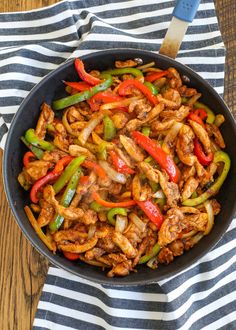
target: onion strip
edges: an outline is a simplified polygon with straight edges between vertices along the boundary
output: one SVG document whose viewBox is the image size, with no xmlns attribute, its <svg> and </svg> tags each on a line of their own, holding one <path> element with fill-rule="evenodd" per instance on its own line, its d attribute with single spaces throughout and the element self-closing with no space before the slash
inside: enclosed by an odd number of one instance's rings
<svg viewBox="0 0 236 330">
<path fill-rule="evenodd" d="M 212 206 L 210 201 L 208 199 L 204 204 L 205 208 L 207 212 L 208 218 L 208 220 L 205 231 L 204 230 L 204 235 L 208 235 L 212 229 L 212 228 L 214 224 L 214 214 Z"/>
<path fill-rule="evenodd" d="M 171 146 L 173 146 L 174 141 L 183 125 L 182 123 L 176 122 L 171 126 L 171 127 L 168 133 L 165 137 L 163 144 L 162 143 L 162 148 L 167 154 L 171 154 Z"/>
<path fill-rule="evenodd" d="M 124 174 L 116 172 L 106 161 L 100 160 L 99 163 L 100 166 L 105 170 L 108 177 L 112 180 L 119 183 L 124 184 L 126 183 L 126 176 Z"/>
<path fill-rule="evenodd" d="M 139 228 L 141 232 L 144 232 L 146 228 L 146 224 L 134 213 L 133 212 L 129 214 L 129 219 Z"/>
</svg>

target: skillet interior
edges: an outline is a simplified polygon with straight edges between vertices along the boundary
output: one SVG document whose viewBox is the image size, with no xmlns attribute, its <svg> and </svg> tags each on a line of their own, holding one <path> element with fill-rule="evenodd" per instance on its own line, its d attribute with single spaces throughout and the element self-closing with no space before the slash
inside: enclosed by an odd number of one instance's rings
<svg viewBox="0 0 236 330">
<path fill-rule="evenodd" d="M 17 222 L 21 229 L 37 250 L 45 256 L 54 264 L 84 278 L 100 283 L 112 285 L 132 285 L 145 284 L 160 280 L 174 275 L 195 262 L 210 250 L 220 239 L 228 227 L 235 212 L 236 206 L 236 198 L 235 194 L 236 180 L 236 154 L 235 150 L 236 134 L 236 126 L 233 117 L 224 102 L 207 82 L 187 67 L 167 57 L 149 52 L 139 50 L 125 49 L 117 49 L 99 52 L 81 57 L 85 64 L 87 70 L 95 69 L 102 70 L 110 68 L 114 65 L 115 60 L 123 60 L 131 58 L 139 57 L 143 59 L 144 63 L 155 61 L 157 66 L 163 69 L 173 66 L 182 74 L 187 75 L 191 80 L 190 85 L 198 90 L 203 96 L 201 100 L 212 108 L 215 113 L 223 113 L 226 119 L 226 123 L 222 127 L 222 132 L 227 146 L 226 151 L 231 157 L 232 163 L 230 172 L 226 181 L 217 198 L 220 202 L 222 206 L 222 211 L 216 218 L 216 222 L 211 233 L 200 241 L 195 247 L 167 266 L 160 265 L 158 269 L 154 271 L 144 266 L 139 268 L 137 273 L 132 273 L 128 276 L 123 278 L 107 278 L 104 272 L 97 268 L 83 263 L 71 262 L 58 254 L 53 255 L 41 241 L 30 224 L 24 212 L 23 207 L 30 203 L 28 195 L 19 185 L 17 181 L 17 177 L 22 167 L 22 157 L 26 149 L 19 139 L 29 127 L 35 127 L 40 111 L 40 106 L 44 101 L 51 104 L 52 100 L 59 98 L 65 95 L 62 79 L 72 81 L 77 79 L 72 61 L 67 62 L 48 75 L 37 85 L 33 89 L 21 105 L 13 120 L 7 139 L 4 155 L 4 167 L 3 171 L 5 188 L 8 200 Z"/>
</svg>

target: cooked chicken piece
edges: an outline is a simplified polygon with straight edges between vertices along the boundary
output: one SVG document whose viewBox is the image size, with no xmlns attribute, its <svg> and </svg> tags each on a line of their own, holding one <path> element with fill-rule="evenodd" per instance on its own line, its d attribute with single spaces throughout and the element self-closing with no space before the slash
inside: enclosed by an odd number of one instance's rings
<svg viewBox="0 0 236 330">
<path fill-rule="evenodd" d="M 116 183 L 115 182 L 111 180 L 107 175 L 105 178 L 98 177 L 97 179 L 97 183 L 100 187 L 104 187 L 109 188 L 107 187 L 111 188 L 109 187 L 114 183 L 112 182 Z"/>
<path fill-rule="evenodd" d="M 182 85 L 182 80 L 179 73 L 178 72 L 175 68 L 168 68 L 169 74 L 168 73 L 168 78 L 170 78 L 170 79 L 169 83 L 172 88 L 180 88 Z"/>
<path fill-rule="evenodd" d="M 180 105 L 178 104 L 180 103 L 177 103 L 171 100 L 167 99 L 165 99 L 161 94 L 156 96 L 159 102 L 164 104 L 167 107 L 171 109 L 178 109 Z"/>
<path fill-rule="evenodd" d="M 158 117 L 160 113 L 164 110 L 164 104 L 162 103 L 158 103 L 155 107 L 154 106 L 148 114 L 147 114 L 146 118 L 142 120 L 143 124 L 151 123 L 154 119 Z"/>
<path fill-rule="evenodd" d="M 69 154 L 72 156 L 77 157 L 81 155 L 83 155 L 87 156 L 87 158 L 92 160 L 96 160 L 96 158 L 87 148 L 79 146 L 80 145 L 75 145 L 71 144 L 69 147 Z"/>
<path fill-rule="evenodd" d="M 26 173 L 35 181 L 36 181 L 46 175 L 48 170 L 52 165 L 52 163 L 47 161 L 41 160 L 35 160 L 37 161 L 30 162 L 27 168 L 26 169 Z"/>
<path fill-rule="evenodd" d="M 138 62 L 131 59 L 128 60 L 122 61 L 115 61 L 115 67 L 118 68 L 124 68 L 133 67 L 137 66 L 138 63 L 136 63 Z"/>
<path fill-rule="evenodd" d="M 72 208 L 73 207 L 76 207 L 79 203 L 82 197 L 87 193 L 89 188 L 95 184 L 96 180 L 96 174 L 92 171 L 89 176 L 89 177 L 88 181 L 84 184 L 79 183 L 78 187 L 77 185 L 76 193 L 71 203 Z"/>
<path fill-rule="evenodd" d="M 198 209 L 194 207 L 193 207 L 184 206 L 180 207 L 181 212 L 185 214 L 187 213 L 188 214 L 199 214 L 200 212 Z"/>
<path fill-rule="evenodd" d="M 173 242 L 168 245 L 169 251 L 170 249 L 173 254 L 173 256 L 179 256 L 183 254 L 184 250 L 184 245 L 182 241 L 181 240 L 177 240 Z"/>
<path fill-rule="evenodd" d="M 144 232 L 140 232 L 142 231 L 133 223 L 130 223 L 128 227 L 123 234 L 129 241 L 132 245 L 133 247 L 137 247 L 137 246 L 147 234 L 147 228 Z"/>
<path fill-rule="evenodd" d="M 104 253 L 105 255 L 105 251 L 104 250 L 100 248 L 94 247 L 94 248 L 88 251 L 86 251 L 85 256 L 86 259 L 90 260 L 97 259 L 103 255 Z"/>
<path fill-rule="evenodd" d="M 133 264 L 132 264 L 134 268 L 137 264 L 138 264 L 139 260 L 143 254 L 144 254 L 146 250 L 148 245 L 149 245 L 149 237 L 145 237 L 142 241 L 138 248 L 138 251 L 136 256 L 134 260 L 133 259 Z"/>
<path fill-rule="evenodd" d="M 210 139 L 207 133 L 207 132 L 201 125 L 194 121 L 190 120 L 189 119 L 189 124 L 190 124 L 194 132 L 201 142 L 203 146 L 205 151 L 207 154 L 211 153 L 211 144 Z"/>
<path fill-rule="evenodd" d="M 116 275 L 117 276 L 125 276 L 129 274 L 130 270 L 132 270 L 132 265 L 130 260 L 126 260 L 128 261 L 125 261 L 116 265 L 109 271 L 107 275 L 108 277 L 112 277 Z"/>
<path fill-rule="evenodd" d="M 207 223 L 208 219 L 207 213 L 201 213 L 197 214 L 185 215 L 183 220 L 181 220 L 182 224 L 185 228 L 186 231 L 196 230 L 199 231 L 204 231 Z"/>
<path fill-rule="evenodd" d="M 55 193 L 53 187 L 50 185 L 48 185 L 44 188 L 43 193 L 44 199 L 53 206 L 55 211 L 60 215 L 63 217 L 68 219 L 69 220 L 76 220 L 81 219 L 84 215 L 83 209 L 72 207 L 71 206 L 67 208 L 59 204 L 59 203 L 55 198 Z"/>
<path fill-rule="evenodd" d="M 57 244 L 64 244 L 67 242 L 73 242 L 80 241 L 82 237 L 82 239 L 87 238 L 87 233 L 72 229 L 67 229 L 69 230 L 60 230 L 54 233 L 53 236 L 53 237 Z"/>
<path fill-rule="evenodd" d="M 36 126 L 35 133 L 40 139 L 44 139 L 46 134 L 47 125 L 50 124 L 52 124 L 54 119 L 54 112 L 51 108 L 50 106 L 45 103 L 43 103 L 41 107 L 41 112 Z"/>
<path fill-rule="evenodd" d="M 211 136 L 214 136 L 215 142 L 221 149 L 224 149 L 226 146 L 222 135 L 219 129 L 216 125 L 212 124 L 206 124 L 206 128 L 207 132 L 211 138 Z"/>
<path fill-rule="evenodd" d="M 131 120 L 127 123 L 126 128 L 128 131 L 132 131 L 136 130 L 140 127 L 142 126 L 143 122 L 140 120 L 137 119 L 133 119 Z"/>
<path fill-rule="evenodd" d="M 84 212 L 84 214 L 80 220 L 86 225 L 95 224 L 98 220 L 97 214 L 94 210 L 90 209 L 88 209 L 88 210 Z"/>
<path fill-rule="evenodd" d="M 162 224 L 160 229 L 158 233 L 158 242 L 161 247 L 163 247 L 174 241 L 179 238 L 179 236 L 182 231 L 185 227 L 183 224 L 184 214 L 176 207 L 168 210 L 164 221 Z"/>
<path fill-rule="evenodd" d="M 102 230 L 105 232 L 107 232 L 106 236 L 103 237 L 98 240 L 97 247 L 98 247 L 104 250 L 108 253 L 114 253 L 118 251 L 118 247 L 115 244 L 112 239 L 114 231 L 114 228 L 104 223 L 103 223 L 101 228 L 100 231 Z M 107 231 L 108 229 L 108 233 Z"/>
<path fill-rule="evenodd" d="M 172 251 L 167 247 L 163 247 L 165 248 L 162 248 L 157 257 L 157 261 L 162 264 L 168 264 L 174 260 L 174 256 Z"/>
<path fill-rule="evenodd" d="M 213 199 L 209 202 L 211 202 L 211 207 L 212 205 L 214 215 L 215 215 L 219 214 L 221 210 L 221 206 L 216 199 Z"/>
<path fill-rule="evenodd" d="M 159 182 L 162 189 L 167 199 L 167 205 L 171 207 L 175 206 L 179 200 L 180 198 L 180 194 L 179 189 L 177 184 L 173 182 L 170 182 L 169 183 L 167 174 L 158 170 L 155 170 L 158 172 L 159 176 Z"/>
<path fill-rule="evenodd" d="M 167 130 L 171 128 L 175 122 L 175 121 L 171 119 L 164 122 L 158 121 L 153 122 L 151 128 L 153 132 L 154 133 L 158 133 L 162 131 Z"/>
<path fill-rule="evenodd" d="M 179 187 L 181 190 L 184 184 L 188 179 L 189 178 L 194 176 L 196 172 L 195 166 L 184 166 L 181 171 L 181 178 L 179 183 Z"/>
<path fill-rule="evenodd" d="M 200 98 L 201 98 L 202 94 L 201 93 L 197 93 L 197 94 L 193 96 L 187 101 L 187 105 L 191 106 L 192 107 L 196 101 Z"/>
<path fill-rule="evenodd" d="M 123 185 L 119 183 L 112 181 L 109 187 L 109 194 L 116 195 L 120 195 Z"/>
<path fill-rule="evenodd" d="M 145 175 L 148 179 L 154 182 L 158 183 L 159 181 L 159 175 L 158 171 L 157 171 L 148 163 L 144 162 L 140 162 L 139 164 L 138 162 L 138 167 Z"/>
<path fill-rule="evenodd" d="M 37 221 L 40 227 L 42 227 L 48 225 L 53 219 L 55 215 L 55 213 L 54 209 L 51 204 L 44 200 L 42 200 L 40 204 L 41 205 L 41 209 Z"/>
<path fill-rule="evenodd" d="M 41 159 L 41 160 L 48 161 L 53 163 L 57 163 L 60 159 L 68 155 L 67 153 L 60 150 L 55 150 L 53 151 L 45 151 Z"/>
<path fill-rule="evenodd" d="M 169 100 L 170 100 L 170 101 L 175 103 L 175 107 L 177 110 L 180 106 L 181 104 L 181 97 L 179 93 L 176 89 L 175 89 L 170 88 L 166 90 L 163 94 L 164 99 Z"/>
<path fill-rule="evenodd" d="M 182 105 L 178 110 L 165 110 L 161 112 L 160 117 L 164 119 L 165 120 L 174 120 L 179 122 L 184 120 L 188 115 L 191 109 L 189 106 Z"/>
<path fill-rule="evenodd" d="M 69 106 L 71 107 L 67 108 L 67 119 L 69 123 L 80 122 L 84 122 L 84 116 L 82 115 L 81 114 L 75 106 Z"/>
<path fill-rule="evenodd" d="M 128 115 L 124 112 L 117 112 L 119 113 L 115 113 L 111 118 L 114 124 L 114 125 L 118 130 L 124 128 L 127 123 L 129 119 L 128 120 Z"/>
<path fill-rule="evenodd" d="M 207 176 L 205 175 L 207 174 L 205 169 L 204 168 L 197 159 L 196 157 L 195 159 L 195 167 L 197 174 L 197 176 L 201 179 L 202 179 Z"/>
<path fill-rule="evenodd" d="M 195 162 L 195 158 L 197 158 L 193 155 L 194 143 L 193 145 L 194 134 L 192 130 L 189 126 L 185 125 L 184 124 L 182 128 L 181 128 L 177 138 L 176 147 L 177 154 L 180 160 L 185 164 L 189 166 L 192 166 Z"/>
<path fill-rule="evenodd" d="M 179 88 L 178 89 L 179 92 L 182 97 L 191 97 L 197 94 L 197 90 L 193 88 L 189 88 L 185 85 L 184 85 Z"/>
<path fill-rule="evenodd" d="M 132 139 L 127 137 L 128 136 L 120 135 L 120 141 L 126 151 L 130 156 L 132 158 L 136 161 L 140 162 L 143 161 L 144 157 L 144 155 L 142 151 L 135 143 Z"/>
<path fill-rule="evenodd" d="M 70 125 L 71 129 L 76 132 L 76 131 L 80 131 L 85 128 L 86 124 L 86 122 L 84 121 L 77 121 L 71 124 Z"/>
<path fill-rule="evenodd" d="M 142 99 L 132 102 L 129 106 L 129 112 L 135 112 L 138 119 L 143 120 L 145 120 L 147 116 L 147 115 L 151 110 L 152 108 L 150 104 L 149 103 L 148 104 L 146 99 Z"/>
<path fill-rule="evenodd" d="M 140 201 L 141 190 L 142 188 L 141 180 L 139 174 L 136 174 L 133 179 L 132 184 L 132 193 L 134 200 Z"/>
<path fill-rule="evenodd" d="M 59 148 L 61 150 L 67 152 L 69 147 L 69 142 L 67 138 L 67 132 L 64 126 L 61 122 L 58 122 L 55 126 L 56 131 L 56 135 L 53 142 L 55 146 Z"/>
<path fill-rule="evenodd" d="M 86 242 L 82 244 L 75 242 L 77 243 L 70 243 L 62 244 L 58 244 L 58 248 L 63 251 L 75 253 L 82 253 L 93 248 L 97 243 L 98 239 L 95 237 L 93 237 L 93 238 Z"/>
<path fill-rule="evenodd" d="M 183 188 L 182 197 L 182 201 L 184 201 L 189 198 L 190 198 L 194 191 L 196 191 L 197 188 L 199 184 L 199 181 L 193 177 L 189 177 L 185 184 Z"/>
<path fill-rule="evenodd" d="M 127 257 L 128 258 L 135 258 L 136 254 L 137 254 L 137 250 L 134 248 L 130 242 L 125 236 L 118 232 L 114 232 L 113 235 L 112 239 L 114 243 L 118 246 Z"/>
<path fill-rule="evenodd" d="M 212 162 L 207 168 L 205 171 L 204 175 L 201 178 L 201 186 L 205 186 L 207 183 L 212 182 L 214 181 L 214 177 L 213 177 L 216 172 L 218 167 L 216 163 Z"/>
</svg>

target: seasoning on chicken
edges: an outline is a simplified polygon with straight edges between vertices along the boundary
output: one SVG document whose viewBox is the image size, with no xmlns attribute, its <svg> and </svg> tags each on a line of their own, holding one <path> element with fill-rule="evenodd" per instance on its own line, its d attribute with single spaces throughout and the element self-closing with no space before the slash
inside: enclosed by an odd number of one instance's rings
<svg viewBox="0 0 236 330">
<path fill-rule="evenodd" d="M 68 97 L 53 101 L 52 107 L 44 102 L 35 128 L 28 129 L 21 139 L 30 150 L 23 157 L 23 168 L 18 177 L 19 184 L 28 192 L 32 203 L 24 208 L 29 221 L 40 238 L 53 253 L 58 253 L 69 259 L 79 267 L 81 262 L 94 266 L 106 271 L 108 277 L 125 276 L 137 271 L 137 266 L 145 264 L 158 272 L 158 263 L 167 265 L 198 243 L 201 238 L 208 235 L 214 225 L 214 217 L 221 211 L 221 204 L 214 198 L 227 176 L 230 166 L 230 160 L 227 154 L 221 150 L 226 146 L 219 127 L 226 119 L 221 115 L 215 116 L 209 107 L 198 101 L 201 95 L 174 67 L 164 71 L 156 67 L 154 62 L 137 68 L 137 59 L 129 59 L 115 62 L 115 68 L 104 72 L 95 69 L 87 73 L 82 60 L 75 59 L 79 82 L 65 82 Z"/>
</svg>

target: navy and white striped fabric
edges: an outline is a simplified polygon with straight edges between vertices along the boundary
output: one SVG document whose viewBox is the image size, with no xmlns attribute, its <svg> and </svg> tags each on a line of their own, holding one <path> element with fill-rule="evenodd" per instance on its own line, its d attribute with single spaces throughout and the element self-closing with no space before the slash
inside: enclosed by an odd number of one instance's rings
<svg viewBox="0 0 236 330">
<path fill-rule="evenodd" d="M 173 277 L 151 285 L 135 287 L 116 288 L 92 283 L 54 267 L 50 266 L 34 322 L 34 329 L 57 329 L 61 330 L 78 329 L 174 329 L 236 329 L 236 257 L 235 253 L 236 235 L 236 218 L 222 239 L 215 248 L 197 263 Z M 39 82 L 45 75 L 67 59 L 104 49 L 125 47 L 149 50 L 157 53 L 170 21 L 175 1 L 163 0 L 72 0 L 60 2 L 56 5 L 46 8 L 23 13 L 0 14 L 0 133 L 1 147 L 4 148 L 6 134 L 14 114 L 22 101 L 35 84 Z M 219 93 L 223 95 L 225 51 L 222 41 L 215 12 L 213 0 L 202 0 L 194 22 L 189 27 L 180 51 L 177 60 L 188 65 L 211 83 Z"/>
</svg>

